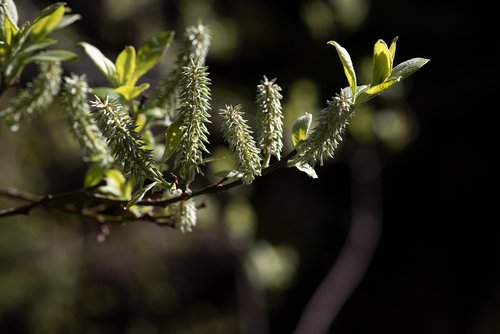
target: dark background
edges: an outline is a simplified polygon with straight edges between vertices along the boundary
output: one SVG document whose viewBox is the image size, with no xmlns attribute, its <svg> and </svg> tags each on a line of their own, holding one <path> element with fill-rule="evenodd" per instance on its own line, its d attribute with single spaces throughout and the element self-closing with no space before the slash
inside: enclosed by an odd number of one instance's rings
<svg viewBox="0 0 500 334">
<path fill-rule="evenodd" d="M 37 211 L 28 217 L 0 221 L 0 328 L 7 333 L 242 333 L 250 325 L 240 318 L 247 311 L 274 333 L 292 333 L 311 296 L 337 259 L 348 234 L 352 216 L 352 159 L 359 152 L 371 152 L 380 160 L 381 239 L 364 278 L 342 308 L 329 332 L 336 333 L 500 333 L 500 256 L 498 222 L 495 206 L 497 201 L 493 121 L 498 61 L 497 41 L 489 37 L 488 9 L 471 3 L 448 1 L 239 1 L 68 1 L 69 6 L 84 17 L 65 35 L 61 35 L 61 44 L 80 53 L 80 61 L 66 66 L 67 72 L 86 73 L 94 86 L 105 82 L 76 44 L 80 39 L 92 43 L 112 58 L 126 45 L 139 45 L 145 37 L 161 30 L 176 30 L 178 35 L 200 16 L 223 37 L 214 36 L 214 48 L 207 61 L 213 83 L 213 110 L 236 100 L 251 116 L 256 83 L 265 75 L 277 77 L 287 104 L 294 86 L 299 100 L 303 97 L 297 79 L 307 78 L 319 110 L 346 83 L 337 55 L 327 41 L 336 40 L 350 51 L 359 75 L 371 56 L 373 42 L 382 37 L 386 42 L 399 35 L 396 63 L 415 57 L 432 59 L 424 68 L 404 82 L 403 88 L 371 102 L 374 115 L 390 110 L 403 117 L 409 136 L 385 138 L 377 132 L 366 138 L 350 132 L 334 160 L 317 169 L 319 180 L 313 180 L 291 168 L 258 180 L 252 187 L 231 193 L 255 214 L 256 234 L 235 246 L 220 233 L 217 222 L 190 235 L 180 235 L 179 231 L 138 224 L 115 228 L 108 241 L 99 244 L 90 229 L 67 217 Z M 12 135 L 4 125 L 0 128 L 2 187 L 14 186 L 40 193 L 78 188 L 86 166 L 72 150 L 59 143 L 66 136 L 63 127 L 55 135 L 51 127 L 61 124 L 53 114 L 49 120 Z M 284 286 L 242 288 L 242 263 L 256 240 L 291 248 L 298 259 L 295 273 Z M 21 17 L 27 19 L 51 1 L 22 1 L 18 4 Z M 174 46 L 158 69 L 148 76 L 153 84 L 162 78 L 173 58 Z M 231 197 L 225 195 L 209 200 L 221 214 Z"/>
</svg>

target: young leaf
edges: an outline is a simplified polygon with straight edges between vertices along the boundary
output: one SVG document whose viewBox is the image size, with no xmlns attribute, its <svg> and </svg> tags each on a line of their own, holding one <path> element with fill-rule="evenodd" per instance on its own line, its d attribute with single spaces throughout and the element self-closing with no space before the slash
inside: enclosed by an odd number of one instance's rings
<svg viewBox="0 0 500 334">
<path fill-rule="evenodd" d="M 126 208 L 128 209 L 143 199 L 146 193 L 150 190 L 155 186 L 158 184 L 156 183 L 158 182 L 154 181 L 149 184 L 138 190 L 133 194 L 129 202 L 127 203 Z"/>
<path fill-rule="evenodd" d="M 136 58 L 136 53 L 135 48 L 131 46 L 127 46 L 118 56 L 115 63 L 116 67 L 116 73 L 119 85 L 128 85 L 132 86 L 135 84 L 131 82 L 134 75 L 135 70 Z"/>
<path fill-rule="evenodd" d="M 301 171 L 305 173 L 309 176 L 314 179 L 317 179 L 318 177 L 313 167 L 310 165 L 306 163 L 302 163 L 304 164 L 296 164 L 295 167 Z"/>
<path fill-rule="evenodd" d="M 176 150 L 179 142 L 180 132 L 180 122 L 181 121 L 177 120 L 171 124 L 167 129 L 165 134 L 166 136 L 166 142 L 165 149 L 161 162 L 162 165 L 166 163 L 166 162 L 172 155 Z"/>
<path fill-rule="evenodd" d="M 135 71 L 134 76 L 132 82 L 136 83 L 135 82 L 143 75 L 156 65 L 160 58 L 168 47 L 169 47 L 174 36 L 174 31 L 166 31 L 158 34 L 150 38 L 140 46 L 137 53 Z"/>
<path fill-rule="evenodd" d="M 32 25 L 32 38 L 37 39 L 42 38 L 48 35 L 56 26 L 62 18 L 65 12 L 65 7 L 62 2 L 52 13 L 40 19 L 33 24 Z"/>
<path fill-rule="evenodd" d="M 401 81 L 402 80 L 409 76 L 417 71 L 429 61 L 429 59 L 421 58 L 413 58 L 397 65 L 392 71 L 390 77 L 389 75 L 389 79 L 395 79 L 399 77 L 401 77 Z"/>
<path fill-rule="evenodd" d="M 13 40 L 17 35 L 19 33 L 19 29 L 11 20 L 9 16 L 5 16 L 3 25 L 4 37 L 4 41 L 7 46 L 11 46 L 13 44 Z"/>
<path fill-rule="evenodd" d="M 117 70 L 115 64 L 105 56 L 103 55 L 101 51 L 92 45 L 85 42 L 78 43 L 84 48 L 84 50 L 94 63 L 99 69 L 108 79 L 113 85 L 117 85 L 116 74 Z"/>
<path fill-rule="evenodd" d="M 357 81 L 355 72 L 351 58 L 349 54 L 346 49 L 340 46 L 337 42 L 333 41 L 329 41 L 328 44 L 333 45 L 336 49 L 343 66 L 345 74 L 347 78 L 350 88 L 351 86 L 352 102 L 354 103 L 355 98 L 356 94 L 356 89 Z"/>
<path fill-rule="evenodd" d="M 46 48 L 52 45 L 57 43 L 57 40 L 46 38 L 42 39 L 40 39 L 35 41 L 31 41 L 28 43 L 26 43 L 18 53 L 17 56 L 23 57 L 28 56 L 32 53 L 38 50 Z"/>
<path fill-rule="evenodd" d="M 298 145 L 300 142 L 304 141 L 307 137 L 312 120 L 312 115 L 309 113 L 305 113 L 305 114 L 299 117 L 295 122 L 292 128 L 292 140 L 294 147 Z"/>
<path fill-rule="evenodd" d="M 396 50 L 396 45 L 398 38 L 399 37 L 395 37 L 392 42 L 389 49 L 391 55 L 392 61 L 393 63 L 394 61 Z"/>
<path fill-rule="evenodd" d="M 243 177 L 244 174 L 242 172 L 235 170 L 222 170 L 224 171 L 219 171 L 215 173 L 214 172 L 214 176 L 230 179 L 228 178 L 239 178 Z"/>
<path fill-rule="evenodd" d="M 388 80 L 382 83 L 368 88 L 363 90 L 360 94 L 359 92 L 355 105 L 357 107 L 361 105 L 392 86 L 397 83 L 401 80 L 401 76 L 397 78 Z"/>
<path fill-rule="evenodd" d="M 392 56 L 386 44 L 383 40 L 379 39 L 375 44 L 374 48 L 373 59 L 373 70 L 372 81 L 371 85 L 374 86 L 379 84 L 385 81 L 389 76 L 391 72 L 392 68 Z"/>
<path fill-rule="evenodd" d="M 60 62 L 74 60 L 77 58 L 77 54 L 74 53 L 69 51 L 61 50 L 47 50 L 49 51 L 44 51 L 37 54 L 33 56 L 28 59 L 28 62 Z"/>
<path fill-rule="evenodd" d="M 105 170 L 103 166 L 99 165 L 93 165 L 86 173 L 84 180 L 84 186 L 85 188 L 89 188 L 97 185 L 103 179 Z"/>
<path fill-rule="evenodd" d="M 114 169 L 104 171 L 104 178 L 106 182 L 106 185 L 99 187 L 99 191 L 105 194 L 108 194 L 117 198 L 129 199 L 123 191 L 125 187 L 126 180 L 122 173 L 118 170 Z"/>
<path fill-rule="evenodd" d="M 124 85 L 114 89 L 115 92 L 121 94 L 126 101 L 130 101 L 134 99 L 141 94 L 141 93 L 149 88 L 149 84 L 148 83 L 144 83 L 139 86 L 128 85 Z"/>
<path fill-rule="evenodd" d="M 53 31 L 62 29 L 81 19 L 81 15 L 77 14 L 73 14 L 71 15 L 64 15 L 61 19 L 53 29 Z"/>
<path fill-rule="evenodd" d="M 17 8 L 14 1 L 12 0 L 2 0 L 0 3 L 4 9 L 7 16 L 10 18 L 12 23 L 17 26 L 18 20 L 18 15 Z M 3 24 L 2 20 L 1 22 L 2 16 L 0 12 L 0 14 L 0 24 L 4 25 Z"/>
</svg>

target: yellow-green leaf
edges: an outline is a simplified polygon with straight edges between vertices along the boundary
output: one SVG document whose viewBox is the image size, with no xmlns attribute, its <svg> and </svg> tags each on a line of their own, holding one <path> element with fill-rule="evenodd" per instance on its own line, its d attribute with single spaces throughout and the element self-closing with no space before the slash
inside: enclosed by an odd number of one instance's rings
<svg viewBox="0 0 500 334">
<path fill-rule="evenodd" d="M 4 21 L 4 27 L 5 39 L 5 43 L 7 46 L 11 46 L 13 42 L 13 39 L 18 35 L 19 31 L 18 27 L 13 23 L 8 15 L 6 15 Z"/>
<path fill-rule="evenodd" d="M 292 140 L 294 147 L 296 146 L 307 138 L 308 133 L 311 123 L 312 119 L 312 115 L 309 113 L 305 113 L 304 115 L 299 117 L 295 122 L 292 128 Z"/>
<path fill-rule="evenodd" d="M 154 66 L 156 65 L 160 58 L 168 47 L 169 47 L 174 35 L 174 31 L 165 31 L 167 32 L 162 32 L 150 38 L 142 44 L 139 48 L 137 52 L 136 63 L 136 67 L 134 77 L 134 82 L 137 80 Z"/>
<path fill-rule="evenodd" d="M 401 77 L 397 77 L 399 78 L 389 79 L 382 83 L 368 88 L 361 92 L 358 96 L 356 103 L 356 107 L 357 107 L 371 99 L 385 90 L 389 88 L 401 80 Z"/>
<path fill-rule="evenodd" d="M 336 48 L 338 54 L 343 66 L 345 74 L 347 78 L 350 88 L 351 86 L 351 91 L 353 98 L 353 103 L 356 95 L 356 91 L 357 81 L 356 76 L 352 61 L 350 56 L 346 49 L 340 46 L 337 42 L 333 41 L 329 41 L 328 43 Z"/>
<path fill-rule="evenodd" d="M 392 56 L 387 45 L 383 40 L 379 39 L 375 44 L 374 48 L 373 59 L 373 73 L 371 86 L 375 86 L 385 81 L 389 76 L 391 72 L 392 68 Z"/>
<path fill-rule="evenodd" d="M 144 83 L 139 86 L 128 85 L 124 85 L 114 89 L 115 92 L 118 93 L 123 96 L 123 97 L 126 101 L 130 101 L 137 97 L 138 96 L 144 91 L 149 88 L 150 85 L 148 83 Z"/>
<path fill-rule="evenodd" d="M 389 49 L 391 56 L 393 63 L 394 61 L 396 50 L 396 45 L 398 38 L 399 37 L 395 37 L 392 42 Z"/>
<path fill-rule="evenodd" d="M 97 185 L 103 179 L 104 175 L 104 167 L 103 167 L 99 165 L 93 165 L 87 172 L 84 179 L 84 187 L 87 188 L 93 187 Z"/>
<path fill-rule="evenodd" d="M 131 82 L 134 76 L 136 60 L 136 52 L 134 46 L 127 46 L 118 56 L 115 63 L 118 80 L 118 85 L 127 85 L 134 86 L 135 82 Z"/>
<path fill-rule="evenodd" d="M 108 79 L 111 83 L 116 84 L 116 67 L 114 63 L 105 56 L 103 55 L 101 51 L 92 45 L 84 42 L 79 43 L 84 49 L 84 50 L 94 63 Z"/>
<path fill-rule="evenodd" d="M 44 37 L 50 33 L 57 25 L 62 18 L 65 12 L 65 5 L 61 5 L 56 9 L 49 15 L 39 20 L 33 25 L 32 30 L 32 39 L 36 39 Z"/>
<path fill-rule="evenodd" d="M 177 120 L 170 125 L 166 131 L 165 135 L 166 137 L 166 141 L 165 150 L 162 159 L 162 164 L 165 164 L 166 162 L 172 155 L 176 150 L 179 142 L 180 129 L 180 122 Z"/>
</svg>

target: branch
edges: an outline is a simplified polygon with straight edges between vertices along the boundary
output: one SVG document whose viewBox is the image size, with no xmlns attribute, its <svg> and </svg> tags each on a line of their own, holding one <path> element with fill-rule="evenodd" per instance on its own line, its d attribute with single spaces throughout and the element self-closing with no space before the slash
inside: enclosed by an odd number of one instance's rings
<svg viewBox="0 0 500 334">
<path fill-rule="evenodd" d="M 160 224 L 173 224 L 162 222 L 167 217 L 149 216 L 137 217 L 133 215 L 115 215 L 111 216 L 98 213 L 91 214 L 81 210 L 71 209 L 64 205 L 57 205 L 57 202 L 63 201 L 66 202 L 76 197 L 79 199 L 84 196 L 96 201 L 100 204 L 116 205 L 123 208 L 129 201 L 112 198 L 92 191 L 103 185 L 99 184 L 92 187 L 79 189 L 55 195 L 48 195 L 42 196 L 11 188 L 0 190 L 0 196 L 31 202 L 24 205 L 0 210 L 0 218 L 18 215 L 28 215 L 32 209 L 41 206 L 50 207 L 65 212 L 99 221 L 119 222 L 143 220 Z M 225 183 L 228 179 L 224 178 L 222 180 L 195 191 L 191 192 L 185 192 L 178 196 L 169 199 L 161 200 L 142 200 L 135 205 L 144 206 L 165 207 L 170 204 L 182 201 L 205 194 L 210 194 L 217 193 L 242 185 L 242 180 L 240 179 Z M 292 150 L 287 156 L 262 170 L 262 176 L 270 173 L 282 168 L 286 168 L 288 160 L 296 154 L 296 150 Z"/>
</svg>

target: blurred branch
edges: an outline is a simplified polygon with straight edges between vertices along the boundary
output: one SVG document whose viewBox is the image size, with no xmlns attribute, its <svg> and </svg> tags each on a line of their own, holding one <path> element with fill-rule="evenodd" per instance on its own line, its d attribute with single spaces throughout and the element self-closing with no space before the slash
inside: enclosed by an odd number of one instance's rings
<svg viewBox="0 0 500 334">
<path fill-rule="evenodd" d="M 328 333 L 329 329 L 347 300 L 362 279 L 372 258 L 379 240 L 381 231 L 381 189 L 380 178 L 381 164 L 379 158 L 374 150 L 360 150 L 355 154 L 350 163 L 352 194 L 352 223 L 347 239 L 336 262 L 315 292 L 305 309 L 294 334 L 303 334 L 312 333 L 319 334 Z"/>
<path fill-rule="evenodd" d="M 0 196 L 12 199 L 26 201 L 30 203 L 19 206 L 0 210 L 0 218 L 18 215 L 28 215 L 32 209 L 42 206 L 55 209 L 102 222 L 123 222 L 128 221 L 143 220 L 156 223 L 165 224 L 164 220 L 169 217 L 147 216 L 136 217 L 127 210 L 123 210 L 124 213 L 119 215 L 105 215 L 98 213 L 90 213 L 86 212 L 82 209 L 76 209 L 68 208 L 66 204 L 71 203 L 77 204 L 81 207 L 85 203 L 95 202 L 94 206 L 99 206 L 106 205 L 118 207 L 122 209 L 128 204 L 129 200 L 122 200 L 110 197 L 94 192 L 94 191 L 103 184 L 99 184 L 93 187 L 80 189 L 54 195 L 48 194 L 43 196 L 12 188 L 4 189 L 0 189 Z M 170 204 L 182 201 L 205 194 L 217 193 L 242 185 L 241 179 L 236 180 L 226 183 L 227 179 L 223 178 L 222 180 L 195 191 L 187 191 L 176 197 L 160 200 L 143 200 L 135 204 L 141 206 L 146 206 L 165 207 Z M 262 171 L 262 175 L 268 174 L 282 168 L 286 168 L 288 160 L 296 154 L 294 150 L 281 160 L 276 162 Z"/>
</svg>

